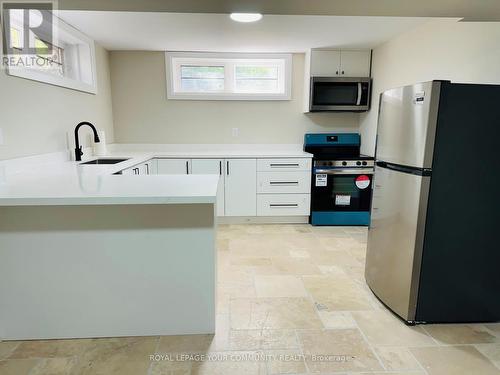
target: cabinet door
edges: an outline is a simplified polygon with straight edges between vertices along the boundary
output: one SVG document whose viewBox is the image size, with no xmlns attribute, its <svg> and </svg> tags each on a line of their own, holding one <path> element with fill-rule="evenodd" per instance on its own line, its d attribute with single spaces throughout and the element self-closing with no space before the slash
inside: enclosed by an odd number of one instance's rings
<svg viewBox="0 0 500 375">
<path fill-rule="evenodd" d="M 191 159 L 157 159 L 157 174 L 189 174 L 191 169 Z"/>
<path fill-rule="evenodd" d="M 256 159 L 225 159 L 225 216 L 256 216 Z"/>
<path fill-rule="evenodd" d="M 220 176 L 219 181 L 217 193 L 217 216 L 224 216 L 224 159 L 193 159 L 191 163 L 191 170 L 192 174 L 215 174 Z"/>
<path fill-rule="evenodd" d="M 340 58 L 341 58 L 340 70 L 341 76 L 350 77 L 370 77 L 370 68 L 371 50 L 347 51 L 342 50 Z"/>
<path fill-rule="evenodd" d="M 339 76 L 340 72 L 341 53 L 340 50 L 312 50 L 311 53 L 311 62 L 310 73 L 311 77 L 317 76 L 330 77 Z"/>
<path fill-rule="evenodd" d="M 121 171 L 121 174 L 124 175 L 132 175 L 137 174 L 136 172 L 136 168 L 134 167 L 130 168 L 128 168 L 124 170 Z"/>
</svg>

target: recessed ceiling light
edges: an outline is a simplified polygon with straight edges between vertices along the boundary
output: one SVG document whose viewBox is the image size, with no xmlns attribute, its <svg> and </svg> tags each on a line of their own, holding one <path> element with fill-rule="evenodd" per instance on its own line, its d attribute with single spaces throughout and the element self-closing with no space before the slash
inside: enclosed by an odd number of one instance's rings
<svg viewBox="0 0 500 375">
<path fill-rule="evenodd" d="M 263 16 L 259 13 L 231 13 L 230 16 L 231 19 L 237 22 L 242 22 L 246 23 L 259 21 Z"/>
</svg>

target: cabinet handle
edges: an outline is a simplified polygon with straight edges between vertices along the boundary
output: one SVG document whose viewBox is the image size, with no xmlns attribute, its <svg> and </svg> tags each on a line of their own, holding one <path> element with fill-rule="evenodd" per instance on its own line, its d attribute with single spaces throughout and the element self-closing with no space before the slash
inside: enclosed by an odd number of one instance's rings
<svg viewBox="0 0 500 375">
<path fill-rule="evenodd" d="M 229 165 L 229 161 L 226 161 L 226 172 L 229 177 L 230 172 Z"/>
<path fill-rule="evenodd" d="M 186 174 L 189 174 L 189 161 L 186 161 Z"/>
<path fill-rule="evenodd" d="M 270 185 L 297 185 L 300 183 L 297 181 L 270 181 Z"/>
<path fill-rule="evenodd" d="M 278 167 L 278 168 L 283 167 L 299 167 L 299 164 L 297 163 L 271 163 L 270 166 L 271 168 Z"/>
<path fill-rule="evenodd" d="M 149 168 L 149 164 L 147 163 L 145 164 L 146 168 L 146 174 L 149 175 L 150 173 Z"/>
<path fill-rule="evenodd" d="M 219 172 L 221 176 L 222 174 L 222 161 L 219 161 L 219 169 L 220 171 Z"/>
<path fill-rule="evenodd" d="M 270 204 L 270 207 L 274 207 L 287 208 L 291 208 L 298 207 L 298 204 Z"/>
<path fill-rule="evenodd" d="M 133 168 L 134 174 L 139 175 L 139 169 L 138 168 L 134 168 L 134 170 Z"/>
</svg>

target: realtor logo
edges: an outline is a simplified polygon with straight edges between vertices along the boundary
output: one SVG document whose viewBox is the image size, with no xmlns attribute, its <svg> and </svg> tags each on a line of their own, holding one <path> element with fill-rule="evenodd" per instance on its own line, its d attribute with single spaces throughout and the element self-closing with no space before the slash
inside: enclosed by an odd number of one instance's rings
<svg viewBox="0 0 500 375">
<path fill-rule="evenodd" d="M 53 2 L 3 2 L 1 5 L 2 11 L 3 41 L 3 55 L 18 55 L 32 55 L 36 56 L 53 54 L 54 37 L 53 26 Z"/>
</svg>

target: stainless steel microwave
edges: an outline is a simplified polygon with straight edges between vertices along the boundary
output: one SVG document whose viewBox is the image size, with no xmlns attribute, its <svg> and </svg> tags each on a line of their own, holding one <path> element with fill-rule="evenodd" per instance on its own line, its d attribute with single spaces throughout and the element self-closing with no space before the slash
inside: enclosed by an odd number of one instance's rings
<svg viewBox="0 0 500 375">
<path fill-rule="evenodd" d="M 320 111 L 352 111 L 357 112 L 368 111 L 370 107 L 371 95 L 371 78 L 327 77 L 312 77 L 310 87 L 310 102 L 309 109 L 311 112 Z"/>
</svg>

